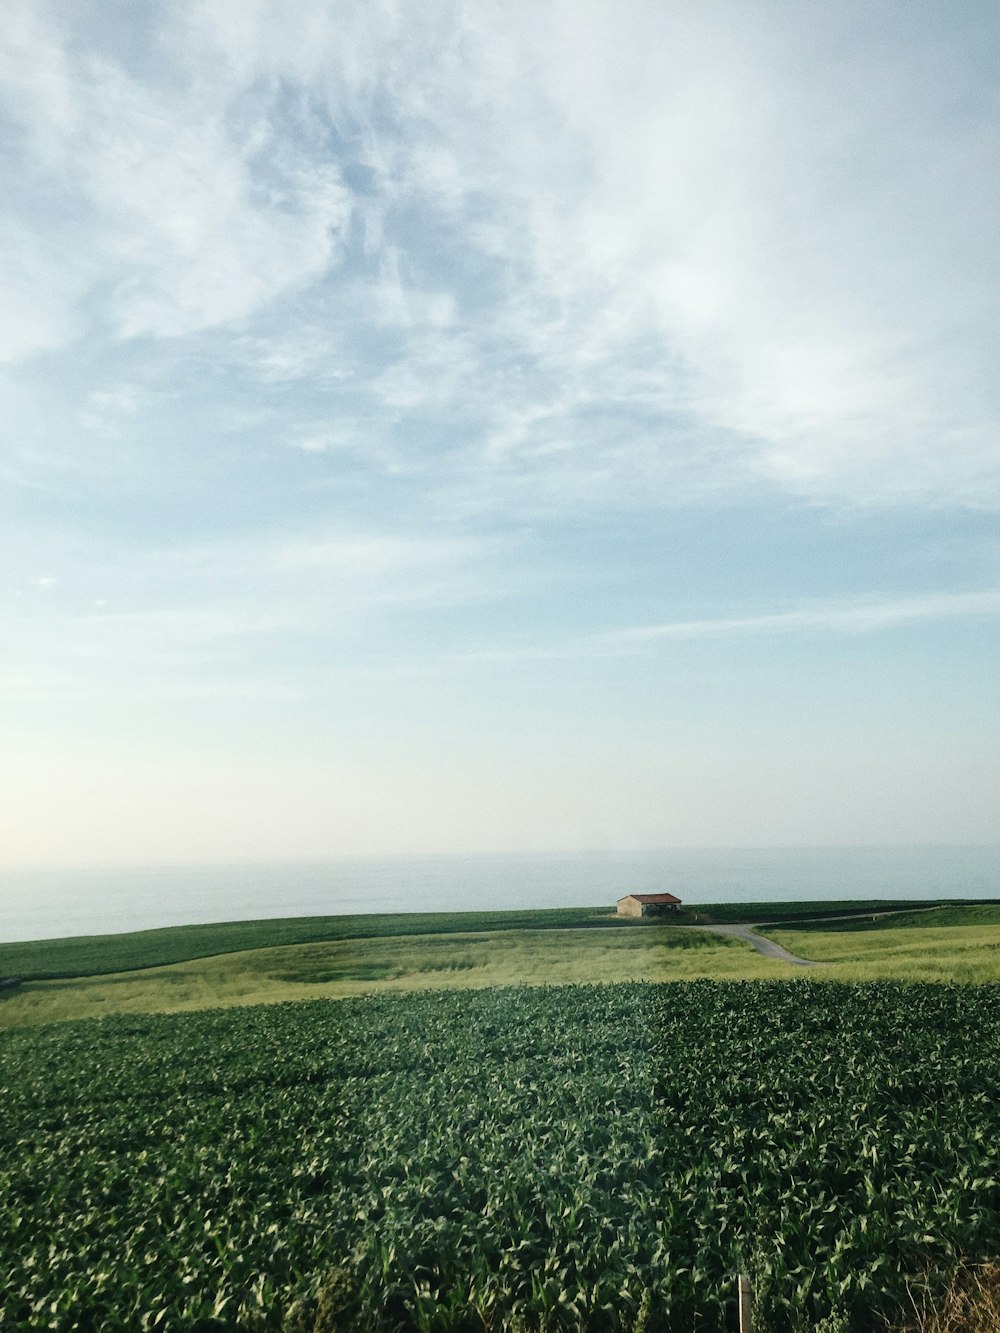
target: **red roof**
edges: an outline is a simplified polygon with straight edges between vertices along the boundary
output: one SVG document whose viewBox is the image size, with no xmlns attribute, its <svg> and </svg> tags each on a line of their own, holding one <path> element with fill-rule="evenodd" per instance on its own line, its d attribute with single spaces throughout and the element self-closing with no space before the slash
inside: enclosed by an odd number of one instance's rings
<svg viewBox="0 0 1000 1333">
<path fill-rule="evenodd" d="M 672 894 L 668 893 L 654 893 L 650 894 L 638 893 L 633 893 L 625 896 L 631 898 L 641 903 L 650 904 L 680 904 L 681 900 Z"/>
</svg>

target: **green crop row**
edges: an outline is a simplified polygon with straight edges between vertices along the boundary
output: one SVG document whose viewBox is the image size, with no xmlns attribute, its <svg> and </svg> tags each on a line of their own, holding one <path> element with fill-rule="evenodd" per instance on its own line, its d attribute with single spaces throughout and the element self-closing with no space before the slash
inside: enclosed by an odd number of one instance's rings
<svg viewBox="0 0 1000 1333">
<path fill-rule="evenodd" d="M 327 1329 L 524 1330 L 725 1329 L 738 1271 L 750 1272 L 763 1328 L 869 1327 L 904 1303 L 907 1281 L 1000 1251 L 1000 988 L 697 982 L 683 984 L 439 992 L 159 1017 L 122 1017 L 8 1033 L 0 1038 L 0 1329 L 249 1329 L 317 1333 Z"/>
</svg>

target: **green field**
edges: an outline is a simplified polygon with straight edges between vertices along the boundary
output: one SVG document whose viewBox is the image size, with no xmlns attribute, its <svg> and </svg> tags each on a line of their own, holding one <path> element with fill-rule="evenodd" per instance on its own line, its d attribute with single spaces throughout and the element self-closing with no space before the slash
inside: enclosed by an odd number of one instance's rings
<svg viewBox="0 0 1000 1333">
<path fill-rule="evenodd" d="M 219 954 L 306 943 L 484 932 L 613 927 L 621 929 L 649 928 L 650 922 L 639 923 L 617 917 L 614 907 L 603 907 L 443 913 L 374 914 L 256 920 L 173 927 L 109 935 L 60 938 L 16 943 L 0 943 L 0 975 L 36 979 L 90 976 L 164 966 Z M 781 922 L 898 910 L 908 905 L 894 900 L 851 900 L 825 904 L 812 901 L 776 903 L 720 904 L 682 908 L 672 920 L 682 924 L 702 922 Z"/>
<path fill-rule="evenodd" d="M 886 913 L 886 903 L 840 904 L 841 917 L 815 921 L 816 903 L 786 904 L 784 920 L 756 928 L 796 954 L 824 965 L 808 971 L 763 958 L 743 941 L 673 924 L 616 920 L 607 909 L 567 909 L 553 912 L 315 918 L 185 927 L 127 935 L 1 946 L 0 975 L 18 974 L 28 978 L 16 991 L 0 991 L 0 1029 L 121 1013 L 185 1012 L 213 1007 L 444 988 L 478 989 L 487 986 L 694 980 L 821 979 L 829 981 L 885 980 L 982 983 L 1000 982 L 1000 904 L 983 903 Z M 777 904 L 763 904 L 744 912 L 748 919 L 774 918 Z M 735 908 L 712 908 L 722 922 L 732 919 Z"/>
<path fill-rule="evenodd" d="M 890 914 L 907 911 L 918 917 L 924 911 L 942 904 L 960 909 L 973 900 L 929 900 L 860 899 L 825 902 L 814 900 L 699 905 L 691 905 L 681 908 L 678 915 L 686 923 L 779 923 L 791 925 L 818 920 L 834 922 L 843 919 L 852 919 L 860 915 L 869 918 L 873 915 Z"/>
<path fill-rule="evenodd" d="M 174 1012 L 310 998 L 342 998 L 365 993 L 493 986 L 666 980 L 770 978 L 792 976 L 794 969 L 764 959 L 744 943 L 702 932 L 653 925 L 609 930 L 508 930 L 461 934 L 378 937 L 251 950 L 127 973 L 35 981 L 0 996 L 0 1028 L 130 1012 Z"/>
<path fill-rule="evenodd" d="M 907 1285 L 1000 1250 L 1000 987 L 851 986 L 798 982 L 480 989 L 69 1023 L 0 1035 L 0 1327 L 14 1329 L 481 1330 L 688 1330 L 723 1333 L 739 1270 L 754 1280 L 759 1328 L 775 1333 L 824 1328 L 870 1330 L 907 1306 Z"/>
<path fill-rule="evenodd" d="M 672 923 L 615 921 L 607 910 L 236 923 L 0 947 L 0 973 L 34 976 L 0 1001 L 0 1329 L 187 1329 L 329 1333 L 332 1329 L 508 1332 L 666 1329 L 721 1333 L 731 1322 L 734 1273 L 752 1274 L 761 1333 L 861 1333 L 902 1315 L 909 1287 L 939 1290 L 955 1266 L 1000 1255 L 1000 903 L 955 904 L 884 914 L 888 903 L 842 904 L 839 918 L 816 920 L 817 904 L 759 905 L 742 916 L 789 950 L 823 965 L 805 970 L 764 958 L 742 940 Z"/>
<path fill-rule="evenodd" d="M 941 924 L 928 912 L 927 919 L 911 925 L 880 925 L 868 930 L 767 930 L 767 936 L 791 951 L 827 964 L 823 972 L 849 982 L 889 977 L 902 981 L 992 983 L 1000 979 L 1000 918 L 963 924 L 959 914 L 954 924 Z"/>
<path fill-rule="evenodd" d="M 956 926 L 966 928 L 1000 926 L 1000 902 L 987 901 L 925 905 L 909 910 L 894 909 L 889 912 L 869 904 L 845 918 L 841 915 L 832 915 L 819 922 L 802 914 L 796 919 L 786 916 L 780 918 L 781 929 L 810 932 L 817 931 L 845 933 L 858 932 L 880 932 L 902 928 L 937 929 Z"/>
<path fill-rule="evenodd" d="M 74 937 L 16 943 L 0 943 L 0 976 L 18 976 L 29 979 L 89 976 L 163 966 L 199 958 L 260 948 L 305 943 L 459 933 L 474 931 L 534 930 L 613 925 L 620 921 L 613 907 L 508 911 L 347 915 L 257 920 L 173 927 L 109 935 Z"/>
</svg>

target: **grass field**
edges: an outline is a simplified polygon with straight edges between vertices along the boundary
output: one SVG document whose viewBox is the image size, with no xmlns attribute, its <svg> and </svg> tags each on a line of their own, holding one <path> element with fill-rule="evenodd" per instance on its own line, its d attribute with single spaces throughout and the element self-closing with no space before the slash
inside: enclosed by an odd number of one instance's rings
<svg viewBox="0 0 1000 1333">
<path fill-rule="evenodd" d="M 73 937 L 17 943 L 0 943 L 0 975 L 33 979 L 99 975 L 168 965 L 193 959 L 260 948 L 304 943 L 478 931 L 535 930 L 612 925 L 619 921 L 612 907 L 447 913 L 372 914 L 270 919 L 193 925 L 98 936 Z"/>
<path fill-rule="evenodd" d="M 902 925 L 889 920 L 871 923 L 863 929 L 853 922 L 851 928 L 797 929 L 766 930 L 766 935 L 790 951 L 828 965 L 822 975 L 845 981 L 865 981 L 884 979 L 938 983 L 994 983 L 1000 980 L 1000 908 L 983 909 L 955 909 L 940 915 L 932 911 Z"/>
<path fill-rule="evenodd" d="M 603 909 L 472 915 L 481 930 L 458 930 L 470 916 L 331 918 L 194 927 L 83 940 L 78 958 L 65 941 L 6 947 L 0 956 L 5 971 L 17 957 L 37 979 L 0 996 L 0 1029 L 123 1013 L 182 1012 L 208 1008 L 389 992 L 513 985 L 582 984 L 640 981 L 811 979 L 831 981 L 885 980 L 978 983 L 1000 982 L 1000 904 L 959 905 L 880 916 L 885 904 L 865 904 L 875 917 L 821 922 L 809 920 L 817 904 L 790 904 L 786 921 L 758 928 L 791 952 L 825 965 L 808 971 L 761 957 L 745 942 L 685 927 L 616 921 Z M 183 961 L 72 976 L 97 959 L 104 968 L 116 957 L 128 960 L 179 956 Z M 765 903 L 747 916 L 772 914 L 776 905 Z M 201 952 L 213 944 L 225 949 L 207 957 Z M 248 940 L 269 947 L 232 948 Z M 438 934 L 427 930 L 429 921 L 447 928 Z M 70 975 L 50 975 L 62 965 Z"/>
<path fill-rule="evenodd" d="M 930 929 L 956 926 L 966 928 L 982 926 L 991 927 L 1000 925 L 1000 903 L 992 901 L 980 901 L 927 906 L 905 911 L 895 910 L 882 916 L 879 910 L 864 910 L 846 919 L 832 916 L 821 921 L 781 917 L 782 929 L 811 932 L 816 931 L 846 933 L 857 932 L 877 932 L 905 928 Z"/>
<path fill-rule="evenodd" d="M 946 900 L 859 899 L 824 902 L 813 900 L 700 905 L 685 906 L 678 912 L 679 919 L 692 924 L 770 923 L 777 922 L 790 925 L 817 920 L 834 921 L 844 918 L 910 911 L 916 916 Z M 949 900 L 948 907 L 961 907 L 972 900 Z"/>
<path fill-rule="evenodd" d="M 18 976 L 28 980 L 91 976 L 160 967 L 195 959 L 284 945 L 490 931 L 558 930 L 586 928 L 650 929 L 651 922 L 639 923 L 618 917 L 613 906 L 553 909 L 444 913 L 374 914 L 272 919 L 191 925 L 109 935 L 36 940 L 22 943 L 0 943 L 0 977 Z M 747 922 L 792 923 L 822 916 L 826 919 L 924 906 L 889 900 L 851 900 L 825 904 L 813 901 L 716 905 L 682 908 L 672 920 L 682 924 Z"/>
<path fill-rule="evenodd" d="M 172 1012 L 313 998 L 342 998 L 363 993 L 494 986 L 707 979 L 738 980 L 792 976 L 795 969 L 765 960 L 744 943 L 703 932 L 655 925 L 617 930 L 510 930 L 430 936 L 394 936 L 294 945 L 234 953 L 133 972 L 32 982 L 0 999 L 0 1028 L 132 1012 Z"/>
</svg>

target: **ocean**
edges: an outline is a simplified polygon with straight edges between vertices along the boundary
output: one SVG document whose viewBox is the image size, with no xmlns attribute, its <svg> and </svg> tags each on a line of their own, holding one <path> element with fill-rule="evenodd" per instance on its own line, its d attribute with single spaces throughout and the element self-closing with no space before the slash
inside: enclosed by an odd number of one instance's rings
<svg viewBox="0 0 1000 1333">
<path fill-rule="evenodd" d="M 869 898 L 1000 897 L 1000 845 L 967 847 L 923 846 L 756 849 L 679 849 L 561 854 L 484 855 L 402 858 L 350 858 L 265 864 L 13 870 L 0 871 L 0 942 L 131 931 L 173 925 L 264 918 L 378 912 L 474 910 L 611 904 L 626 892 L 670 890 L 687 903 L 854 899 Z"/>
</svg>

